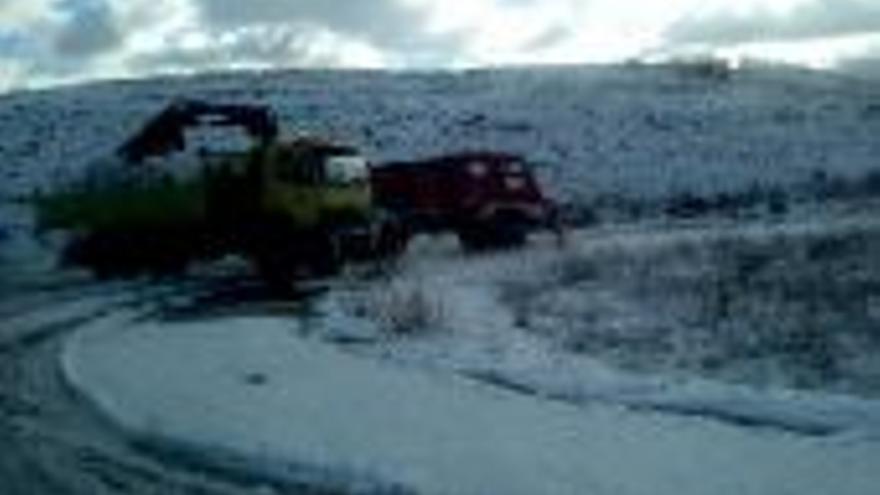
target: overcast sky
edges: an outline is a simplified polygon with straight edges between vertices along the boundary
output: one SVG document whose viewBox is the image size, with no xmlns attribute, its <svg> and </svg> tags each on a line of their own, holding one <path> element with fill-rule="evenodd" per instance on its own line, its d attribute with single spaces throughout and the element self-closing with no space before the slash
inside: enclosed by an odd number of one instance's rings
<svg viewBox="0 0 880 495">
<path fill-rule="evenodd" d="M 713 52 L 730 58 L 763 57 L 820 68 L 839 67 L 849 70 L 880 71 L 880 0 L 0 0 L 0 89 L 109 77 L 122 77 L 228 68 L 300 67 L 448 68 L 514 64 L 608 62 L 670 54 Z"/>
</svg>

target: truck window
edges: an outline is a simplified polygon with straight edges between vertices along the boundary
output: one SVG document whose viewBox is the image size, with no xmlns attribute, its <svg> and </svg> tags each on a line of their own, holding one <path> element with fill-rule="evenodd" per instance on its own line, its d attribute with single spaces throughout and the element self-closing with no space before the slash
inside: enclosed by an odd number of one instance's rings
<svg viewBox="0 0 880 495">
<path fill-rule="evenodd" d="M 366 160 L 363 157 L 347 155 L 348 156 L 334 156 L 328 157 L 325 161 L 325 168 L 327 181 L 332 184 L 344 185 L 362 182 L 368 180 L 368 169 Z"/>
<path fill-rule="evenodd" d="M 287 149 L 283 149 L 278 152 L 277 159 L 276 176 L 279 181 L 291 184 L 302 184 L 306 185 L 321 183 L 322 177 L 320 162 L 314 153 L 296 153 L 292 150 Z"/>
</svg>

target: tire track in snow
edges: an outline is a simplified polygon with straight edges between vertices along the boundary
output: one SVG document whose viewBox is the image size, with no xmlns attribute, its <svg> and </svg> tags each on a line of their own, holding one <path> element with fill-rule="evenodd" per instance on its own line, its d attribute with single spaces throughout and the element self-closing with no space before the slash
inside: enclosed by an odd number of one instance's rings
<svg viewBox="0 0 880 495">
<path fill-rule="evenodd" d="M 11 308 L 0 329 L 0 443 L 4 446 L 0 460 L 0 478 L 4 495 L 80 495 L 129 494 L 210 495 L 302 493 L 289 487 L 266 485 L 255 480 L 243 483 L 221 473 L 213 473 L 181 463 L 176 458 L 156 456 L 140 450 L 99 416 L 68 387 L 61 373 L 58 355 L 67 337 L 99 320 L 119 317 L 123 329 L 126 321 L 158 318 L 173 309 L 207 297 L 226 282 L 221 276 L 171 283 L 133 283 L 87 284 L 24 290 L 3 302 L 4 308 Z"/>
<path fill-rule="evenodd" d="M 518 393 L 543 399 L 568 403 L 575 405 L 582 405 L 594 402 L 616 404 L 632 410 L 687 416 L 715 421 L 739 427 L 768 429 L 805 436 L 818 437 L 830 436 L 844 431 L 845 427 L 818 420 L 812 421 L 807 418 L 794 419 L 790 417 L 783 418 L 752 412 L 727 408 L 723 406 L 710 403 L 680 403 L 636 397 L 628 398 L 598 394 L 591 396 L 544 390 L 539 387 L 496 372 L 474 371 L 461 373 L 472 379 Z"/>
</svg>

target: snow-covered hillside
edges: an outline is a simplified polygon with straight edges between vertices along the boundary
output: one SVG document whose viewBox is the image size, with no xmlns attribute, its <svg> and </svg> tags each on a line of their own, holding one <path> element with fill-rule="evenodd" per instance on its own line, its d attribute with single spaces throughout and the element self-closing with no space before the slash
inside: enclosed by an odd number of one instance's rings
<svg viewBox="0 0 880 495">
<path fill-rule="evenodd" d="M 267 72 L 97 84 L 53 91 L 11 94 L 0 98 L 0 177 L 0 196 L 19 195 L 74 174 L 83 164 L 109 152 L 154 113 L 176 96 L 203 97 L 216 101 L 268 103 L 277 111 L 286 129 L 329 136 L 358 145 L 375 161 L 409 158 L 461 149 L 490 148 L 521 153 L 541 166 L 545 180 L 564 200 L 588 206 L 597 202 L 663 199 L 685 192 L 706 195 L 782 185 L 803 184 L 818 177 L 859 177 L 880 170 L 880 92 L 869 84 L 838 75 L 781 68 L 749 68 L 722 77 L 671 66 L 611 66 L 398 74 L 375 72 Z"/>
</svg>

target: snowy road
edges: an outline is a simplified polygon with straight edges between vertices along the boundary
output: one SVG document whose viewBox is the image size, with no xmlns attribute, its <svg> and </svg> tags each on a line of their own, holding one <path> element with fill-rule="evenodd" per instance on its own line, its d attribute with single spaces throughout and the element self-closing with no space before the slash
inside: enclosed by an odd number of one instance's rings
<svg viewBox="0 0 880 495">
<path fill-rule="evenodd" d="M 127 439 L 100 417 L 69 388 L 60 373 L 58 355 L 68 337 L 96 319 L 125 315 L 132 318 L 148 317 L 156 310 L 212 293 L 211 286 L 222 282 L 209 280 L 186 284 L 111 283 L 98 285 L 76 277 L 67 280 L 51 277 L 42 282 L 22 285 L 7 293 L 0 302 L 0 417 L 0 493 L 8 495 L 61 494 L 79 495 L 144 494 L 214 495 L 284 493 L 284 490 L 271 491 L 261 484 L 234 479 L 183 465 L 177 460 L 147 455 L 132 446 Z"/>
<path fill-rule="evenodd" d="M 75 386 L 87 392 L 98 407 L 138 441 L 161 450 L 181 453 L 247 475 L 306 484 L 344 493 L 505 494 L 609 494 L 628 495 L 662 493 L 735 495 L 781 493 L 870 495 L 876 487 L 876 460 L 880 455 L 880 442 L 852 437 L 813 438 L 784 432 L 730 426 L 705 418 L 635 411 L 596 402 L 584 408 L 524 395 L 445 373 L 429 372 L 352 356 L 321 342 L 298 335 L 296 322 L 288 318 L 254 317 L 157 325 L 149 322 L 120 330 L 117 321 L 105 321 L 76 336 L 64 357 L 65 369 Z"/>
</svg>

